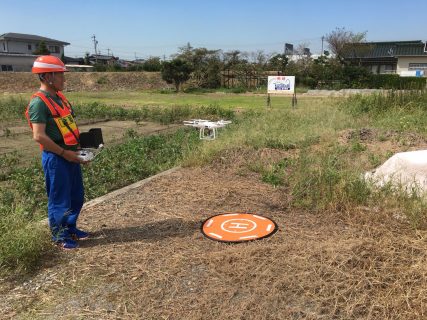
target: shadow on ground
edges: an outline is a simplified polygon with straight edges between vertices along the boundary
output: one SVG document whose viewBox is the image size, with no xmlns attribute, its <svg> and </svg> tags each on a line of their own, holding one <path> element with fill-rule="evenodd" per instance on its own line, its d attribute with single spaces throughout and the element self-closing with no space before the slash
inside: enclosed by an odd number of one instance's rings
<svg viewBox="0 0 427 320">
<path fill-rule="evenodd" d="M 80 242 L 80 247 L 84 248 L 96 246 L 100 246 L 115 243 L 121 243 L 143 241 L 157 241 L 172 237 L 179 237 L 181 238 L 193 235 L 194 233 L 199 232 L 201 221 L 187 221 L 180 219 L 169 219 L 146 224 L 147 225 L 119 228 L 102 228 L 101 230 L 91 233 L 91 238 Z"/>
</svg>

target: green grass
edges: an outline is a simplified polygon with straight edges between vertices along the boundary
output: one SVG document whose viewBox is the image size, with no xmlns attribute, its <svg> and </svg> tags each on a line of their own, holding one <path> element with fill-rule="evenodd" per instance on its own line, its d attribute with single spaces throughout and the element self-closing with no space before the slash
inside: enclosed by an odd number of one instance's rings
<svg viewBox="0 0 427 320">
<path fill-rule="evenodd" d="M 164 107 L 183 106 L 189 105 L 193 107 L 202 106 L 216 105 L 223 108 L 232 109 L 240 108 L 247 109 L 261 109 L 266 107 L 266 95 L 256 94 L 249 94 L 245 95 L 221 93 L 197 93 L 193 94 L 177 93 L 164 94 L 153 92 L 124 92 L 119 91 L 115 92 L 89 92 L 67 93 L 67 97 L 73 102 L 79 104 L 86 104 L 96 102 L 109 105 L 120 106 L 160 106 Z M 286 107 L 291 104 L 291 97 L 284 97 L 272 96 L 272 106 L 277 108 Z"/>
<path fill-rule="evenodd" d="M 200 143 L 197 133 L 193 130 L 180 129 L 173 134 L 163 135 L 154 135 L 146 137 L 139 137 L 129 133 L 130 138 L 126 143 L 109 148 L 102 152 L 94 162 L 89 165 L 83 167 L 86 200 L 92 199 L 98 197 L 111 191 L 125 186 L 171 168 L 180 164 L 181 160 L 194 148 Z M 128 159 L 124 164 L 123 159 Z"/>
<path fill-rule="evenodd" d="M 80 119 L 96 119 L 133 120 L 137 122 L 142 121 L 151 121 L 163 124 L 180 123 L 184 120 L 194 118 L 208 118 L 213 120 L 226 119 L 234 120 L 234 111 L 230 109 L 226 109 L 214 104 L 206 106 L 197 106 L 193 107 L 188 105 L 180 106 L 164 107 L 156 106 L 158 107 L 149 106 L 130 108 L 116 107 L 95 102 L 85 104 L 74 104 L 74 110 Z"/>
<path fill-rule="evenodd" d="M 0 97 L 0 121 L 6 121 L 18 119 L 24 119 L 24 113 L 28 103 L 28 99 L 27 101 L 24 95 L 8 95 L 10 96 Z M 28 98 L 29 99 L 30 95 Z"/>
<path fill-rule="evenodd" d="M 28 272 L 35 269 L 39 264 L 41 258 L 51 252 L 53 248 L 51 244 L 49 232 L 47 225 L 25 217 L 21 215 L 19 208 L 14 208 L 14 210 L 8 214 L 3 213 L 1 217 L 0 230 L 0 275 L 8 271 L 12 271 L 16 274 Z"/>
<path fill-rule="evenodd" d="M 197 93 L 193 94 L 177 93 L 162 94 L 157 92 L 133 92 L 118 91 L 114 92 L 72 92 L 66 93 L 67 97 L 76 109 L 79 118 L 107 117 L 118 119 L 129 118 L 146 120 L 159 121 L 164 123 L 183 120 L 183 117 L 207 117 L 211 115 L 216 116 L 229 117 L 231 113 L 226 113 L 226 110 L 265 110 L 267 103 L 267 98 L 265 94 L 250 94 L 206 93 Z M 30 94 L 13 94 L 0 98 L 0 120 L 24 120 L 24 112 L 30 98 Z M 285 109 L 291 106 L 291 97 L 271 96 L 271 109 Z M 313 97 L 304 97 L 304 101 L 315 101 Z M 223 114 L 218 114 L 218 110 L 211 113 L 213 109 L 222 110 Z M 173 116 L 179 114 L 178 118 Z"/>
<path fill-rule="evenodd" d="M 425 124 L 427 120 L 427 91 L 400 92 L 392 91 L 390 93 L 369 95 L 365 96 L 359 95 L 352 96 L 342 102 L 341 107 L 343 110 L 358 118 L 364 118 L 367 124 L 371 124 L 379 128 L 395 130 L 401 132 L 407 131 L 416 132 L 423 134 L 427 133 L 427 128 Z"/>
<path fill-rule="evenodd" d="M 335 141 L 339 130 L 352 126 L 357 120 L 353 119 L 337 108 L 335 101 L 330 99 L 306 100 L 299 100 L 297 108 L 293 109 L 290 105 L 282 108 L 274 108 L 266 110 L 252 111 L 245 112 L 238 120 L 239 121 L 222 130 L 220 133 L 223 137 L 207 145 L 203 145 L 203 149 L 196 153 L 186 161 L 191 165 L 200 165 L 211 159 L 213 155 L 221 153 L 225 149 L 235 146 L 240 146 L 258 149 L 263 148 L 293 149 L 300 148 L 321 142 L 327 144 L 328 142 Z"/>
<path fill-rule="evenodd" d="M 254 152 L 264 149 L 274 149 L 283 153 L 282 159 L 247 163 L 247 169 L 259 174 L 260 180 L 282 189 L 289 199 L 289 208 L 313 213 L 333 211 L 352 215 L 358 207 L 371 208 L 373 212 L 380 210 L 389 214 L 400 212 L 414 228 L 427 228 L 427 200 L 415 192 L 409 195 L 401 190 L 388 186 L 378 189 L 371 188 L 362 178 L 363 173 L 376 167 L 393 153 L 389 150 L 376 151 L 368 148 L 367 143 L 356 136 L 343 142 L 343 132 L 365 128 L 373 128 L 379 131 L 392 130 L 403 134 L 415 132 L 424 136 L 425 132 L 427 101 L 425 93 L 393 94 L 389 96 L 356 96 L 341 100 L 327 99 L 300 99 L 297 107 L 292 109 L 289 99 L 275 97 L 272 108 L 256 107 L 264 99 L 255 95 L 216 95 L 210 100 L 208 94 L 197 95 L 153 94 L 121 92 L 117 93 L 78 93 L 73 99 L 80 99 L 76 106 L 81 114 L 88 118 L 99 116 L 135 119 L 144 116 L 161 122 L 174 121 L 198 115 L 233 118 L 233 123 L 219 131 L 219 138 L 208 143 L 200 143 L 196 130 L 184 129 L 170 135 L 139 138 L 134 132 L 128 131 L 126 144 L 108 149 L 92 164 L 84 167 L 87 199 L 93 198 L 181 163 L 188 166 L 204 165 L 225 154 L 230 150 L 247 150 Z M 0 159 L 2 166 L 0 172 L 1 228 L 5 229 L 8 223 L 15 227 L 2 234 L 2 242 L 9 245 L 0 247 L 0 267 L 25 270 L 44 253 L 47 246 L 31 247 L 31 253 L 24 244 L 45 236 L 43 229 L 32 232 L 29 226 L 45 215 L 45 205 L 43 177 L 39 164 L 30 164 L 22 169 L 13 165 L 19 155 L 11 155 Z M 113 108 L 112 104 L 122 105 L 126 96 L 130 105 L 138 108 Z M 235 116 L 227 112 L 239 105 L 246 111 Z M 387 139 L 384 134 L 371 143 L 383 142 Z M 148 107 L 157 98 L 160 105 Z M 124 165 L 122 158 L 130 159 Z"/>
</svg>

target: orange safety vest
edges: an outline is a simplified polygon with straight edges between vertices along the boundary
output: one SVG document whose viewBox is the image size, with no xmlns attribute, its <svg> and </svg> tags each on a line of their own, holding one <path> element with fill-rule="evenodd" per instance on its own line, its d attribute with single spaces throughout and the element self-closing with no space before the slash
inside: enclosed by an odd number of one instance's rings
<svg viewBox="0 0 427 320">
<path fill-rule="evenodd" d="M 65 145 L 69 145 L 71 146 L 79 144 L 79 131 L 76 123 L 74 119 L 71 105 L 65 97 L 61 92 L 57 92 L 57 96 L 61 99 L 63 107 L 59 106 L 52 98 L 48 97 L 42 92 L 37 92 L 32 95 L 30 102 L 34 97 L 39 97 L 46 105 L 50 111 L 55 122 L 63 138 Z M 29 104 L 27 107 L 25 114 L 27 120 L 31 128 L 33 127 L 29 117 Z"/>
</svg>

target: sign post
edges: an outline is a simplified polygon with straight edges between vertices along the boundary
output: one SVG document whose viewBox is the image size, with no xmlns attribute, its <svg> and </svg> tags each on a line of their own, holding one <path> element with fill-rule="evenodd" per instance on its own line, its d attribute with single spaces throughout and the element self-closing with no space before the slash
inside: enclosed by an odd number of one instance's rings
<svg viewBox="0 0 427 320">
<path fill-rule="evenodd" d="M 295 88 L 295 76 L 268 76 L 268 83 L 267 90 L 268 95 L 272 94 L 283 95 L 292 95 L 292 107 L 295 107 L 297 104 L 297 100 Z"/>
</svg>

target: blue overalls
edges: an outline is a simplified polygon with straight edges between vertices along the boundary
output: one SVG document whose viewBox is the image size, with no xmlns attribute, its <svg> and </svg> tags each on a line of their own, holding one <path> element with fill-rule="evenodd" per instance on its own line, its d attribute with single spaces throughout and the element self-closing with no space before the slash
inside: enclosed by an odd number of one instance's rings
<svg viewBox="0 0 427 320">
<path fill-rule="evenodd" d="M 42 163 L 45 176 L 46 189 L 48 198 L 48 216 L 49 224 L 52 234 L 53 241 L 60 242 L 71 238 L 70 234 L 75 233 L 77 220 L 84 202 L 84 192 L 81 168 L 80 164 L 67 161 L 60 156 L 48 151 L 42 151 Z"/>
</svg>

